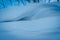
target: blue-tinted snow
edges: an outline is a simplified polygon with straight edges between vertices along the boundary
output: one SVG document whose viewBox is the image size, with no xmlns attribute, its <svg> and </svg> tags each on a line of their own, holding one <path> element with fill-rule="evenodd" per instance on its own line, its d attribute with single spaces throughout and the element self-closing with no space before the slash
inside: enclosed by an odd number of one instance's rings
<svg viewBox="0 0 60 40">
<path fill-rule="evenodd" d="M 21 39 L 21 40 L 24 39 L 24 40 L 27 39 L 27 40 L 30 40 L 30 39 L 33 40 L 34 38 L 35 40 L 40 40 L 41 39 L 41 40 L 50 40 L 51 39 L 51 40 L 57 40 L 60 39 L 59 37 L 60 37 L 60 25 L 59 25 L 59 21 L 60 19 L 59 18 L 60 16 L 54 16 L 54 17 L 46 17 L 46 18 L 42 18 L 38 20 L 34 20 L 34 21 L 17 21 L 17 22 L 7 22 L 7 23 L 0 23 L 0 35 L 1 35 L 0 39 L 3 39 L 3 38 L 7 40 L 16 40 L 16 39 L 19 39 L 19 40 Z M 1 37 L 3 37 L 1 38 Z M 11 37 L 12 36 L 12 37 Z M 16 38 L 15 37 L 16 37 Z M 11 39 L 12 38 L 12 39 Z"/>
<path fill-rule="evenodd" d="M 2 9 L 0 11 L 1 12 L 1 15 L 0 16 L 1 16 L 0 18 L 1 18 L 0 21 L 1 23 L 0 23 L 0 40 L 60 40 L 60 10 L 59 7 L 52 7 L 52 6 L 48 6 L 48 5 L 47 6 L 41 6 L 40 4 L 38 5 L 38 4 L 31 4 L 26 6 L 24 6 L 23 5 L 19 7 L 18 6 L 13 6 L 5 9 Z M 23 20 L 19 21 L 17 19 L 26 18 L 26 17 L 29 17 L 27 18 L 28 21 L 22 21 Z M 11 22 L 1 22 L 1 21 L 6 21 L 6 20 L 9 20 L 9 21 L 11 20 Z M 58 10 L 55 10 L 55 9 L 58 9 Z M 5 12 L 6 14 L 4 14 Z M 23 9 L 22 8 L 23 8 Z M 21 9 L 21 10 L 20 9 Z M 21 11 L 21 12 L 20 11 Z M 10 13 L 9 13 L 10 12 Z M 19 14 L 20 13 L 20 14 Z M 23 19 L 24 20 L 24 19 Z M 15 20 L 15 21 L 14 21 Z"/>
<path fill-rule="evenodd" d="M 0 23 L 1 21 L 12 20 L 16 20 L 21 18 L 25 16 L 24 15 L 26 16 L 26 14 L 30 15 L 29 14 L 33 15 L 29 12 L 31 12 L 39 5 L 37 4 L 33 4 L 35 3 L 24 6 L 13 6 L 8 8 L 2 9 L 1 8 L 0 13 L 1 15 L 0 16 L 1 16 L 3 17 L 1 17 L 0 18 L 1 18 Z M 31 8 L 31 6 L 32 6 L 32 7 Z M 10 12 L 10 13 L 9 14 L 9 12 Z"/>
</svg>

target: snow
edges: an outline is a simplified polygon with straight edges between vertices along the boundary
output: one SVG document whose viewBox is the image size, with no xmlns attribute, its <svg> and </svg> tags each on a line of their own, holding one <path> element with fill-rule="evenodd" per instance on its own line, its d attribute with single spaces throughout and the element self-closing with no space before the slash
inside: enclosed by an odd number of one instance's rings
<svg viewBox="0 0 60 40">
<path fill-rule="evenodd" d="M 0 14 L 2 14 L 0 16 L 2 16 L 2 18 L 0 18 L 1 19 L 0 22 L 3 21 L 10 20 L 14 20 L 19 19 L 16 17 L 22 18 L 26 13 L 27 15 L 27 12 L 31 11 L 35 8 L 37 8 L 35 7 L 39 5 L 36 4 L 29 4 L 31 5 L 21 6 L 14 6 L 3 9 L 0 10 Z M 34 7 L 31 7 L 32 6 Z M 9 14 L 9 12 L 10 12 L 10 13 Z"/>
<path fill-rule="evenodd" d="M 11 37 L 10 36 L 17 37 L 16 39 L 28 39 L 28 40 L 30 39 L 33 40 L 33 39 L 46 39 L 47 40 L 47 39 L 56 39 L 57 40 L 57 39 L 60 39 L 59 37 L 60 37 L 60 34 L 59 33 L 60 33 L 59 31 L 60 31 L 59 27 L 60 28 L 60 25 L 58 25 L 59 24 L 59 18 L 60 16 L 46 17 L 46 18 L 42 18 L 38 20 L 34 20 L 34 21 L 16 21 L 16 22 L 6 22 L 6 23 L 2 23 L 0 25 L 1 26 L 0 32 L 2 33 L 0 35 L 3 35 L 2 38 L 0 38 L 1 39 L 3 38 L 3 36 L 5 36 L 6 35 L 6 37 L 4 39 L 7 39 L 8 38 L 11 39 Z M 57 33 L 55 34 L 55 33 Z M 58 36 L 58 38 L 57 37 Z M 5 33 L 6 33 L 6 34 Z M 3 34 L 4 34 L 4 35 Z M 56 38 L 55 37 L 56 37 Z M 14 39 L 15 39 L 15 38 Z M 13 40 L 13 39 L 12 40 Z"/>
<path fill-rule="evenodd" d="M 0 16 L 1 18 L 0 18 L 0 21 L 1 23 L 0 23 L 0 40 L 60 40 L 60 9 L 58 8 L 59 10 L 55 10 L 56 9 L 56 7 L 48 6 L 48 5 L 47 6 L 44 5 L 44 6 L 39 4 L 35 4 L 35 3 L 32 4 L 32 3 L 30 5 L 27 4 L 26 6 L 24 6 L 22 5 L 22 6 L 12 6 L 12 7 L 8 7 L 8 8 L 2 9 L 0 10 L 0 13 L 1 15 Z M 8 22 L 3 22 L 3 21 L 8 21 Z M 24 18 L 26 18 L 24 19 Z M 21 20 L 21 19 L 23 19 Z M 9 12 L 10 12 L 10 13 Z M 26 20 L 25 20 L 26 19 Z M 18 20 L 19 20 L 19 21 Z M 2 21 L 2 22 L 1 21 Z M 11 22 L 10 22 L 11 21 Z"/>
</svg>

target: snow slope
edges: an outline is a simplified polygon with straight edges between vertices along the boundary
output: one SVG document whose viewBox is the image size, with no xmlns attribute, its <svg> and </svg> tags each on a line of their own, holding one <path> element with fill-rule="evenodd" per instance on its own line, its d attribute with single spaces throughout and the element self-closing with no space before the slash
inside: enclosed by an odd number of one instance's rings
<svg viewBox="0 0 60 40">
<path fill-rule="evenodd" d="M 3 19 L 1 17 L 0 22 L 1 22 L 0 24 L 0 40 L 60 40 L 60 9 L 59 9 L 60 7 L 59 6 L 58 7 L 55 5 L 55 8 L 54 5 L 50 4 L 50 6 L 44 4 L 44 5 L 41 5 L 40 4 L 38 5 L 38 4 L 35 4 L 28 7 L 27 9 L 24 10 L 22 9 L 21 12 L 23 12 L 23 14 L 21 13 L 21 14 L 19 14 L 19 12 L 18 12 L 19 10 L 17 11 L 17 13 L 15 12 L 15 8 L 13 10 L 12 14 L 9 13 L 8 15 L 8 11 L 7 14 L 5 14 L 3 15 Z M 6 22 L 1 22 L 1 21 L 4 21 L 8 19 L 9 21 L 8 22 L 6 21 Z M 10 20 L 13 20 L 11 22 L 9 22 Z M 15 15 L 13 14 L 16 13 Z M 24 6 L 23 8 L 25 8 Z M 24 13 L 23 11 L 25 11 Z M 18 21 L 17 19 L 19 19 Z M 24 20 L 23 22 L 22 20 Z M 18 9 L 19 9 L 19 6 Z M 1 11 L 2 12 L 3 10 Z M 3 14 L 3 13 L 0 13 Z M 10 11 L 11 11 L 12 9 Z M 5 13 L 6 11 L 4 13 Z M 20 15 L 22 15 L 20 16 Z M 8 17 L 8 16 L 10 16 Z M 34 6 L 35 5 L 35 6 Z M 51 5 L 52 5 L 52 6 Z M 9 10 L 8 10 L 9 11 Z M 23 11 L 22 11 L 23 10 Z M 22 19 L 21 18 L 22 18 Z M 14 20 L 15 20 L 15 21 Z M 27 20 L 27 21 L 26 21 Z"/>
</svg>

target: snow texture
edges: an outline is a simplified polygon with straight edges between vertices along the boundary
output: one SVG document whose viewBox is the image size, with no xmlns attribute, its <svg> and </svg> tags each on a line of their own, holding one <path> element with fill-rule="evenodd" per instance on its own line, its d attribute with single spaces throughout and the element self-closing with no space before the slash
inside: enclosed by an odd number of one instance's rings
<svg viewBox="0 0 60 40">
<path fill-rule="evenodd" d="M 52 3 L 46 3 L 48 4 L 42 3 L 43 4 L 39 3 L 27 3 L 27 5 L 23 6 L 25 5 L 23 5 L 19 6 L 21 5 L 17 6 L 18 5 L 14 6 L 10 6 L 6 8 L 0 9 L 0 40 L 60 40 L 60 7 L 59 3 L 55 2 L 50 2 Z"/>
</svg>

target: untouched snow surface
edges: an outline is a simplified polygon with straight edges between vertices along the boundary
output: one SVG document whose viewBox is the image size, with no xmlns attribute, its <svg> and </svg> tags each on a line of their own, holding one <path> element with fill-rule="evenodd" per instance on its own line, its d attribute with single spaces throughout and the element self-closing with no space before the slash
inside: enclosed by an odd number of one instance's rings
<svg viewBox="0 0 60 40">
<path fill-rule="evenodd" d="M 55 7 L 51 7 L 47 5 L 47 6 L 45 5 L 45 6 L 39 4 L 39 5 L 38 4 L 32 4 L 32 5 L 26 6 L 24 7 L 24 6 L 21 6 L 21 8 L 20 7 L 10 7 L 10 8 L 2 9 L 2 10 L 0 10 L 0 13 L 1 15 L 0 14 L 1 18 L 0 18 L 0 21 L 1 23 L 0 23 L 0 40 L 60 40 L 60 9 Z M 3 21 L 6 21 L 6 22 L 3 22 Z M 58 11 L 57 9 L 59 9 Z M 22 20 L 24 20 L 23 22 Z M 10 20 L 11 22 L 9 22 Z M 10 12 L 10 13 L 9 13 Z M 19 21 L 18 21 L 19 20 Z M 27 20 L 27 21 L 26 21 Z M 1 21 L 2 21 L 2 22 Z"/>
</svg>

